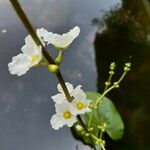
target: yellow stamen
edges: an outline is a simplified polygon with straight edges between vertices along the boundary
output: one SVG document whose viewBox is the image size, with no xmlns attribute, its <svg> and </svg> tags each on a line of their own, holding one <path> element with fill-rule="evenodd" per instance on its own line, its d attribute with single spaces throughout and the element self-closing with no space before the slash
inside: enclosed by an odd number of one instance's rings
<svg viewBox="0 0 150 150">
<path fill-rule="evenodd" d="M 33 63 L 39 59 L 39 55 L 34 55 L 32 58 L 31 63 Z"/>
<path fill-rule="evenodd" d="M 69 119 L 73 116 L 72 115 L 68 110 L 66 113 L 65 111 L 63 115 L 65 119 Z"/>
<path fill-rule="evenodd" d="M 76 105 L 76 106 L 78 110 L 82 110 L 85 106 L 84 103 L 80 102 L 79 101 Z"/>
</svg>

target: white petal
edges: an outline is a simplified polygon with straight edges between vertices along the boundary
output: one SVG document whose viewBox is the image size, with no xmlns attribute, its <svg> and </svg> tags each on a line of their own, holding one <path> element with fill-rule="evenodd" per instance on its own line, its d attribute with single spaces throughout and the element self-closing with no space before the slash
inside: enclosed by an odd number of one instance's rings
<svg viewBox="0 0 150 150">
<path fill-rule="evenodd" d="M 37 29 L 37 34 L 41 39 L 42 37 L 44 42 L 48 42 L 48 44 L 52 43 L 53 35 L 53 33 L 52 32 L 48 32 L 46 29 L 43 28 Z"/>
<path fill-rule="evenodd" d="M 41 47 L 42 46 L 37 46 L 30 35 L 28 35 L 25 39 L 25 44 L 21 49 L 24 54 L 32 57 L 33 56 L 38 55 L 42 55 L 41 50 L 42 52 Z"/>
<path fill-rule="evenodd" d="M 73 85 L 71 83 L 67 82 L 64 84 L 66 85 L 69 92 L 71 94 L 73 90 Z M 63 90 L 60 84 L 59 85 L 58 83 L 57 88 L 59 92 L 64 94 Z"/>
<path fill-rule="evenodd" d="M 44 41 L 47 42 L 49 43 L 47 44 L 52 44 L 57 47 L 61 48 L 65 48 L 71 44 L 75 38 L 79 35 L 80 31 L 80 28 L 77 26 L 75 27 L 67 33 L 60 35 L 55 33 L 49 32 L 48 34 L 46 30 L 42 28 L 41 30 L 38 30 L 38 34 L 43 37 Z"/>
<path fill-rule="evenodd" d="M 74 97 L 74 98 L 82 100 L 86 99 L 86 96 L 84 92 L 81 88 L 83 86 L 79 85 L 73 90 L 72 94 Z"/>
<path fill-rule="evenodd" d="M 30 67 L 29 68 L 29 64 L 31 60 L 31 59 L 25 55 L 21 53 L 21 54 L 18 55 L 13 57 L 12 60 L 12 62 L 8 64 L 9 70 L 11 74 L 18 74 L 16 75 L 20 76 L 24 74 L 28 71 Z"/>
<path fill-rule="evenodd" d="M 70 103 L 66 101 L 61 102 L 63 103 L 57 103 L 55 104 L 56 112 L 59 114 L 61 114 L 66 111 L 70 111 Z"/>
<path fill-rule="evenodd" d="M 63 101 L 67 101 L 64 95 L 62 94 L 57 94 L 53 96 L 50 97 L 54 100 L 54 102 L 59 104 L 63 102 Z"/>
<path fill-rule="evenodd" d="M 51 124 L 53 129 L 57 130 L 62 127 L 64 126 L 64 122 L 62 121 L 60 116 L 58 114 L 54 114 L 56 115 L 53 115 L 50 121 Z"/>
<path fill-rule="evenodd" d="M 43 38 L 44 37 L 49 33 L 48 31 L 43 28 L 39 28 L 41 29 L 37 29 L 37 34 L 38 36 Z"/>
<path fill-rule="evenodd" d="M 72 127 L 75 122 L 77 122 L 77 120 L 76 116 L 72 116 L 72 118 L 67 121 L 66 124 L 68 127 Z"/>
<path fill-rule="evenodd" d="M 80 31 L 80 28 L 76 26 L 77 27 L 75 27 L 71 30 L 70 31 L 70 32 L 64 34 L 60 36 L 61 35 L 54 34 L 53 40 L 51 44 L 55 45 L 57 47 L 61 48 L 65 48 L 71 44 L 75 38 L 79 35 Z"/>
</svg>

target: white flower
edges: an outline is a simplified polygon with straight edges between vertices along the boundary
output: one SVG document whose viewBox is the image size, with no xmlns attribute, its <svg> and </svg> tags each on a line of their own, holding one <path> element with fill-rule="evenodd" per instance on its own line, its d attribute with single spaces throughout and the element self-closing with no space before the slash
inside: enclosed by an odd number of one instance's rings
<svg viewBox="0 0 150 150">
<path fill-rule="evenodd" d="M 72 95 L 73 100 L 70 104 L 71 111 L 74 115 L 79 114 L 83 114 L 90 111 L 89 106 L 90 102 L 86 97 L 85 93 L 84 92 L 81 88 L 83 86 L 79 85 L 75 88 L 73 88 L 73 85 L 67 82 L 65 83 L 70 95 L 71 97 Z M 67 101 L 67 100 L 64 93 L 62 88 L 60 84 L 58 84 L 57 88 L 60 93 L 57 94 L 51 97 L 54 101 L 55 102 L 59 104 L 61 104 L 66 101 Z"/>
<path fill-rule="evenodd" d="M 43 40 L 49 44 L 51 44 L 55 46 L 56 47 L 61 48 L 65 48 L 71 44 L 75 38 L 79 35 L 80 31 L 80 28 L 77 26 L 73 28 L 73 29 L 66 33 L 61 35 L 55 33 L 49 32 L 43 28 L 37 30 L 37 34 L 41 36 L 39 37 L 43 37 Z"/>
<path fill-rule="evenodd" d="M 50 121 L 51 124 L 53 129 L 57 130 L 65 125 L 67 125 L 69 127 L 73 126 L 73 125 L 77 120 L 76 116 L 72 114 L 72 112 L 70 110 L 70 103 L 69 103 L 66 101 L 66 102 L 61 103 L 63 104 L 57 104 L 55 105 L 56 109 L 56 114 L 52 116 L 51 120 Z"/>
<path fill-rule="evenodd" d="M 83 114 L 87 112 L 90 112 L 91 111 L 89 107 L 90 102 L 86 97 L 85 93 L 84 92 L 81 88 L 81 85 L 78 86 L 74 89 L 72 94 L 74 98 L 72 102 L 71 103 L 70 107 L 73 114 L 75 115 L 79 114 Z"/>
<path fill-rule="evenodd" d="M 37 46 L 30 35 L 28 35 L 25 39 L 25 44 L 21 49 L 22 53 L 18 54 L 20 55 L 15 56 L 12 58 L 12 62 L 8 64 L 9 70 L 11 74 L 18 74 L 16 75 L 20 76 L 24 74 L 32 67 L 36 65 L 41 61 L 42 57 L 42 53 L 41 46 Z"/>
</svg>

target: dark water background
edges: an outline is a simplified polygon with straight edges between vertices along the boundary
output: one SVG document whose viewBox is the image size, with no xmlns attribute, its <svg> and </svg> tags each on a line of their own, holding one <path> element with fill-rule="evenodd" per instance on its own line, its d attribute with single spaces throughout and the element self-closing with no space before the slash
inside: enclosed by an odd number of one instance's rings
<svg viewBox="0 0 150 150">
<path fill-rule="evenodd" d="M 98 90 L 103 89 L 107 76 L 108 67 L 111 61 L 115 61 L 118 65 L 116 78 L 120 75 L 122 66 L 125 62 L 132 61 L 132 72 L 128 75 L 118 91 L 112 92 L 109 96 L 113 101 L 121 114 L 125 124 L 125 133 L 123 139 L 116 142 L 110 140 L 106 135 L 107 143 L 107 149 L 114 150 L 149 150 L 150 146 L 149 142 L 150 136 L 150 119 L 149 115 L 150 99 L 149 89 L 150 81 L 149 75 L 150 71 L 150 13 L 148 0 L 125 0 L 121 1 L 117 0 L 32 0 L 20 0 L 30 19 L 36 28 L 43 27 L 53 32 L 62 33 L 66 32 L 77 24 L 81 29 L 81 33 L 78 39 L 75 40 L 70 49 L 65 55 L 64 61 L 61 69 L 66 81 L 73 83 L 75 86 L 79 84 L 83 85 L 83 90 Z M 24 43 L 24 39 L 27 34 L 25 30 L 8 2 L 4 0 L 0 0 L 0 150 L 76 150 L 76 145 L 79 145 L 79 150 L 88 150 L 89 148 L 85 147 L 79 142 L 73 139 L 71 134 L 69 128 L 65 127 L 58 131 L 51 129 L 49 122 L 50 117 L 54 114 L 54 105 L 50 97 L 57 93 L 56 85 L 57 81 L 55 77 L 49 74 L 45 68 L 32 68 L 26 75 L 19 77 L 10 75 L 8 71 L 7 65 L 11 60 L 12 56 L 17 55 Z M 92 25 L 93 18 L 95 20 L 96 26 Z M 6 29 L 7 33 L 2 33 L 2 29 Z M 103 19 L 101 18 L 108 10 L 108 12 Z"/>
</svg>

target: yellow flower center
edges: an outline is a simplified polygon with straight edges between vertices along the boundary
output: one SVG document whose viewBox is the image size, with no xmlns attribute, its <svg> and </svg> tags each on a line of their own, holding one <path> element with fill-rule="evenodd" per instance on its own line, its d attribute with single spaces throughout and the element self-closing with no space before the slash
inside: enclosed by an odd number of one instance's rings
<svg viewBox="0 0 150 150">
<path fill-rule="evenodd" d="M 32 58 L 31 63 L 32 63 L 36 62 L 39 58 L 39 55 L 34 55 Z"/>
<path fill-rule="evenodd" d="M 63 115 L 65 119 L 69 119 L 73 116 L 72 115 L 68 110 L 66 113 L 65 111 Z"/>
<path fill-rule="evenodd" d="M 79 101 L 76 105 L 76 106 L 78 110 L 82 110 L 85 106 L 84 103 L 80 102 Z"/>
</svg>

